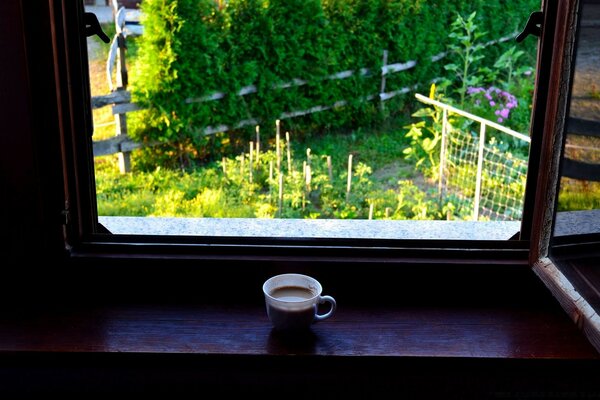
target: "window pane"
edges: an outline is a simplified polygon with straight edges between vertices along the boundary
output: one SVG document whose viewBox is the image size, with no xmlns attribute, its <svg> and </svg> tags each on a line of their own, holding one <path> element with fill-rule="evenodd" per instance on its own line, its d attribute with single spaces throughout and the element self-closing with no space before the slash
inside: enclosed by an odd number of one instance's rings
<svg viewBox="0 0 600 400">
<path fill-rule="evenodd" d="M 181 0 L 177 2 L 146 0 L 119 3 L 119 7 L 85 5 L 96 14 L 113 42 L 107 46 L 95 38 L 87 40 L 94 111 L 94 154 L 99 222 L 113 233 L 225 236 L 504 240 L 513 238 L 520 228 L 526 179 L 532 95 L 534 90 L 537 41 L 533 36 L 518 44 L 514 39 L 532 12 L 540 9 L 540 1 L 444 2 L 345 0 Z"/>
<path fill-rule="evenodd" d="M 554 235 L 558 237 L 563 236 L 594 233 L 600 233 L 600 5 L 596 2 L 583 2 L 576 52 L 576 60 L 569 109 L 569 117 L 566 130 L 566 141 L 563 155 L 558 206 Z"/>
</svg>

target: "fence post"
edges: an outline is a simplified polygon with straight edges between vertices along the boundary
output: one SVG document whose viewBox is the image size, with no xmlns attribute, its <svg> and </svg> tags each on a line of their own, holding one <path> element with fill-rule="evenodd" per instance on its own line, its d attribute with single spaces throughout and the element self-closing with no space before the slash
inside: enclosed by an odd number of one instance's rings
<svg viewBox="0 0 600 400">
<path fill-rule="evenodd" d="M 388 50 L 383 50 L 382 68 L 381 71 L 381 77 L 380 96 L 379 94 L 380 100 L 380 110 L 382 113 L 385 111 L 385 107 L 383 97 L 385 93 L 386 79 L 385 71 L 383 67 L 387 66 L 388 58 Z"/>
<path fill-rule="evenodd" d="M 473 218 L 474 222 L 478 220 L 479 212 L 479 208 L 481 192 L 482 177 L 483 159 L 483 154 L 485 142 L 486 130 L 486 124 L 480 121 L 480 133 L 478 153 L 476 183 L 474 203 Z"/>
<path fill-rule="evenodd" d="M 440 157 L 439 177 L 438 188 L 439 198 L 441 202 L 443 197 L 444 187 L 443 183 L 445 168 L 446 147 L 447 133 L 447 109 L 443 107 L 442 130 L 441 144 Z"/>
<path fill-rule="evenodd" d="M 126 56 L 126 47 L 125 36 L 123 32 L 123 28 L 125 23 L 125 8 L 121 7 L 115 14 L 115 27 L 117 33 L 115 39 L 118 47 L 117 60 L 116 82 L 117 84 L 116 91 L 125 91 L 128 84 L 128 75 L 125 58 Z M 116 136 L 127 136 L 127 120 L 126 113 L 119 113 L 114 115 L 116 127 Z M 131 171 L 131 152 L 127 151 L 117 153 L 118 157 L 118 163 L 121 174 Z M 115 0 L 113 2 L 113 8 L 118 6 Z"/>
</svg>

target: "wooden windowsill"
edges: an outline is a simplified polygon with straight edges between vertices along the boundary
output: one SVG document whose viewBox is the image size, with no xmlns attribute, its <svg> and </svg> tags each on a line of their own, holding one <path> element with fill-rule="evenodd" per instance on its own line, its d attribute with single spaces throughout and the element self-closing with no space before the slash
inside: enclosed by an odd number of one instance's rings
<svg viewBox="0 0 600 400">
<path fill-rule="evenodd" d="M 542 309 L 521 307 L 467 308 L 416 307 L 381 309 L 340 308 L 337 314 L 329 320 L 315 324 L 310 332 L 299 337 L 290 338 L 279 335 L 272 331 L 264 309 L 258 306 L 117 306 L 71 311 L 48 311 L 31 316 L 4 316 L 0 323 L 0 354 L 24 352 L 197 354 L 224 355 L 280 355 L 337 356 L 498 358 L 525 359 L 600 359 L 599 355 L 576 327 L 559 308 Z"/>
</svg>

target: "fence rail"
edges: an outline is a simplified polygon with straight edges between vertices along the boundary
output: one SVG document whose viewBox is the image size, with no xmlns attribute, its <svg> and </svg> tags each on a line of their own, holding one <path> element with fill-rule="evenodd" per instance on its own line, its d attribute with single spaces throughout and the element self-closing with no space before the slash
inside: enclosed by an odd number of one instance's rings
<svg viewBox="0 0 600 400">
<path fill-rule="evenodd" d="M 580 161 L 569 158 L 565 154 L 561 168 L 561 176 L 586 181 L 600 181 L 600 164 Z M 600 121 L 572 118 L 567 119 L 566 131 L 570 134 L 581 136 L 594 137 L 600 137 Z M 594 151 L 600 151 L 600 148 L 584 148 L 567 144 L 565 148 L 577 148 L 581 150 Z"/>
<path fill-rule="evenodd" d="M 131 101 L 131 93 L 126 90 L 127 80 L 127 71 L 125 63 L 125 45 L 123 9 L 116 10 L 117 17 L 115 23 L 117 33 L 113 41 L 107 64 L 107 76 L 112 91 L 113 86 L 111 78 L 113 65 L 117 62 L 117 87 L 115 91 L 103 96 L 94 96 L 91 100 L 92 108 L 95 109 L 111 105 L 117 128 L 115 137 L 106 140 L 94 141 L 93 146 L 94 156 L 110 155 L 115 153 L 119 154 L 121 172 L 129 171 L 129 151 L 139 148 L 159 144 L 159 142 L 140 143 L 126 137 L 127 132 L 126 113 L 144 109 L 141 105 Z M 384 102 L 396 96 L 408 93 L 418 86 L 406 87 L 386 92 L 386 75 L 410 70 L 419 64 L 417 60 L 411 60 L 400 63 L 387 64 L 387 51 L 383 50 L 383 66 L 377 74 L 382 78 L 378 94 L 365 96 L 359 101 L 368 101 L 379 99 L 382 109 Z M 347 105 L 349 100 L 340 100 L 330 105 L 317 105 L 304 110 L 300 110 L 285 112 L 278 116 L 280 120 L 316 113 Z M 198 134 L 208 135 L 257 124 L 257 120 L 251 118 L 243 120 L 232 126 L 222 125 L 205 127 L 197 130 Z M 367 68 L 343 71 L 323 77 L 322 80 L 333 80 L 346 79 L 357 75 L 362 77 L 374 76 L 376 72 Z M 185 103 L 189 104 L 220 100 L 229 94 L 222 92 L 216 92 L 210 94 L 186 99 Z M 275 90 L 306 85 L 309 81 L 297 78 L 290 81 L 273 85 L 271 89 Z M 235 96 L 245 96 L 259 91 L 255 85 L 249 85 L 240 89 Z M 512 40 L 516 33 L 499 39 L 487 42 L 484 46 L 491 45 Z M 437 62 L 446 57 L 447 52 L 442 52 L 431 57 L 431 62 Z"/>
</svg>

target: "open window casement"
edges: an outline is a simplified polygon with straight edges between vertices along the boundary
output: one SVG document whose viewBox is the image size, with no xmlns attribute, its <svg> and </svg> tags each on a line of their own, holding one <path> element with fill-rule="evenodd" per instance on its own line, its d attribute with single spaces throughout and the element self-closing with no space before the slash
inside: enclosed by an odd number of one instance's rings
<svg viewBox="0 0 600 400">
<path fill-rule="evenodd" d="M 597 231 L 587 231 L 582 234 L 565 234 L 570 228 L 577 233 L 577 227 L 568 225 L 577 224 L 577 219 L 557 212 L 560 176 L 566 176 L 565 137 L 569 130 L 570 115 L 575 114 L 572 106 L 573 84 L 575 74 L 578 39 L 585 16 L 581 11 L 585 9 L 587 2 L 575 1 L 556 1 L 556 21 L 552 39 L 550 33 L 545 28 L 542 46 L 552 46 L 553 50 L 546 113 L 540 156 L 540 161 L 535 193 L 535 203 L 541 207 L 535 207 L 532 219 L 532 231 L 530 255 L 530 262 L 534 271 L 546 285 L 568 314 L 598 350 L 600 350 L 600 317 L 598 313 L 600 280 L 598 280 L 600 253 L 600 236 Z M 598 226 L 598 221 L 590 218 L 598 218 L 598 214 L 594 211 L 586 213 L 588 219 L 586 225 Z"/>
</svg>

